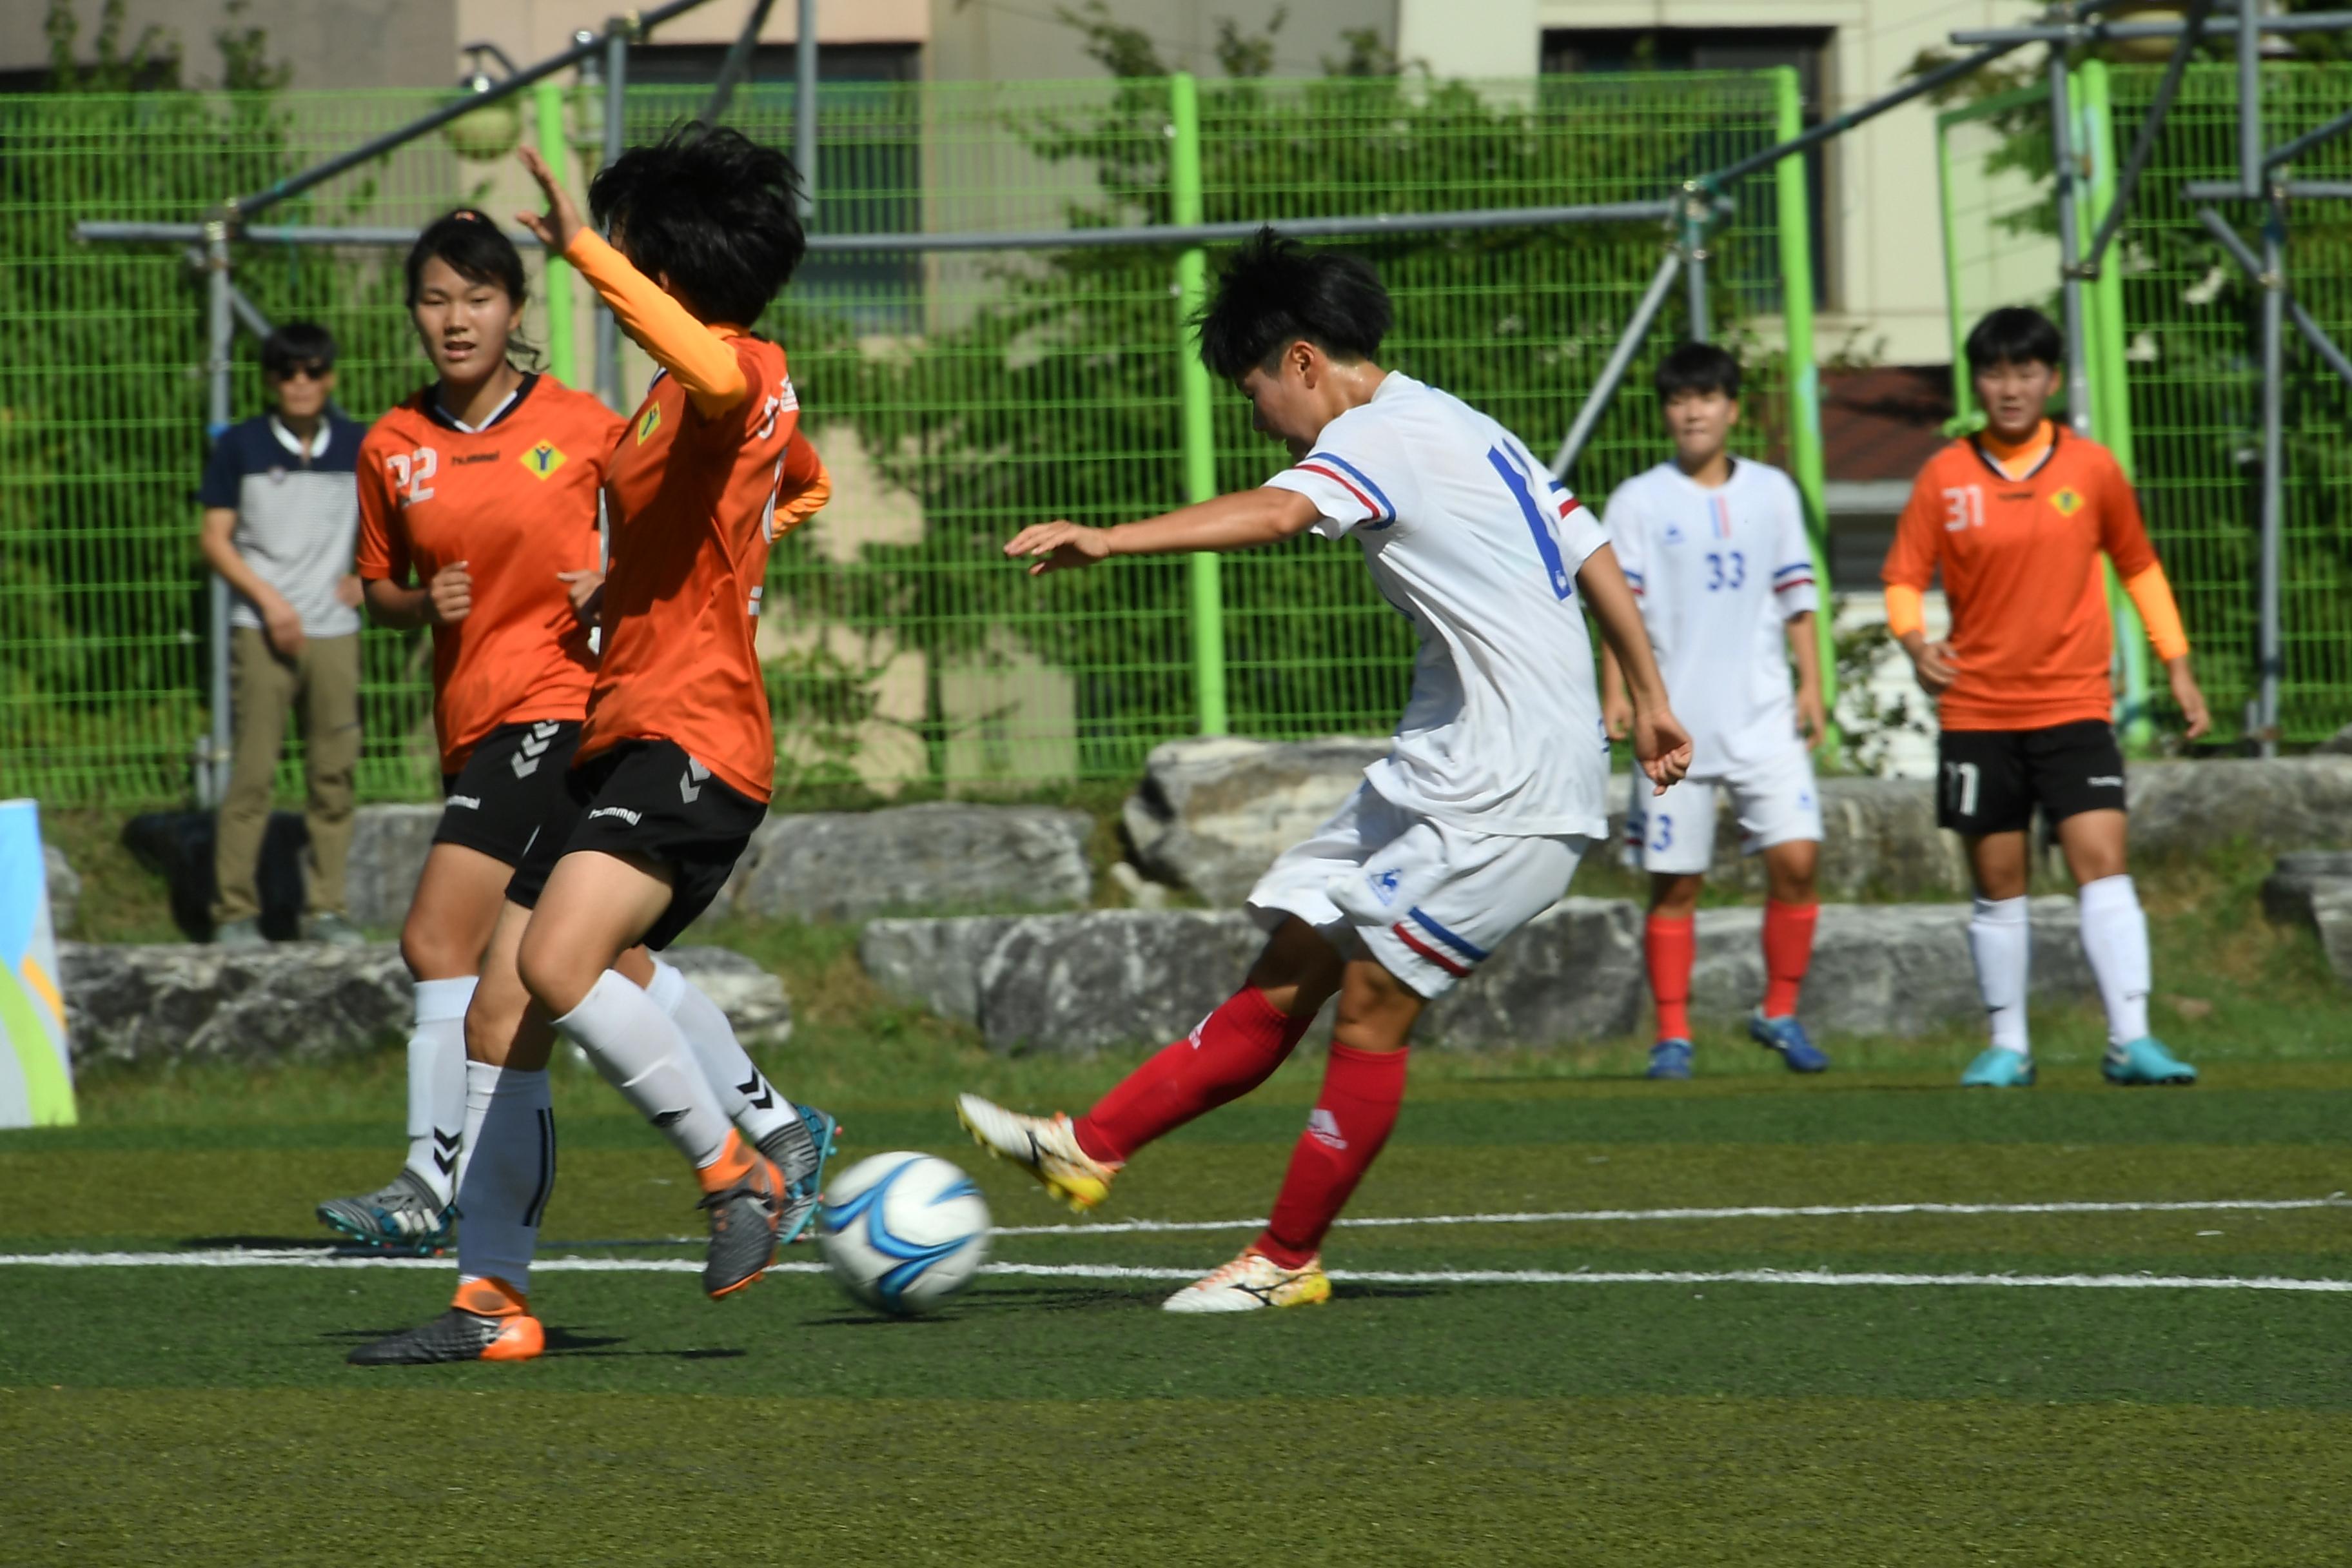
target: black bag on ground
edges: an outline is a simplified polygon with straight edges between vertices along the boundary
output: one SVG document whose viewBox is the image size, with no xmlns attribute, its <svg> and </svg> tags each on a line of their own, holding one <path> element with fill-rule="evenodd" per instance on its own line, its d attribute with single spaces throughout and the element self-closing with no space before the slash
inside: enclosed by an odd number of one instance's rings
<svg viewBox="0 0 2352 1568">
<path fill-rule="evenodd" d="M 142 866 L 166 879 L 173 921 L 191 941 L 209 942 L 214 934 L 212 910 L 217 896 L 215 857 L 216 818 L 212 812 L 178 811 L 142 814 L 126 824 L 121 842 Z M 303 816 L 294 811 L 273 811 L 264 835 L 257 876 L 261 931 L 271 941 L 295 940 L 305 902 L 304 862 L 308 833 Z"/>
</svg>

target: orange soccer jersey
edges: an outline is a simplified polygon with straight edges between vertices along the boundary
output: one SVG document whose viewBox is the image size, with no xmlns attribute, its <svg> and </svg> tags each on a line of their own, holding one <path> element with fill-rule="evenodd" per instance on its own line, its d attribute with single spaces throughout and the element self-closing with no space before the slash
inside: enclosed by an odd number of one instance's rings
<svg viewBox="0 0 2352 1568">
<path fill-rule="evenodd" d="M 499 414 L 478 431 L 462 430 L 439 411 L 430 386 L 380 417 L 363 440 L 359 463 L 360 536 L 355 570 L 363 578 L 424 584 L 446 565 L 465 561 L 471 581 L 471 612 L 456 625 L 433 626 L 435 717 L 444 773 L 455 773 L 484 736 L 505 723 L 583 718 L 594 668 L 588 635 L 556 574 L 599 565 L 598 496 L 622 422 L 597 400 L 546 376 L 531 376 Z"/>
<path fill-rule="evenodd" d="M 823 479 L 814 450 L 797 437 L 798 406 L 781 347 L 746 334 L 726 338 L 748 388 L 740 403 L 713 416 L 702 415 L 675 375 L 658 375 L 616 449 L 609 480 L 613 552 L 604 603 L 604 646 L 578 756 L 583 761 L 628 738 L 668 740 L 740 794 L 764 802 L 772 791 L 774 744 L 765 684 L 754 640 L 767 563 L 773 538 L 811 508 L 784 506 Z"/>
<path fill-rule="evenodd" d="M 1902 516 L 1882 575 L 1891 589 L 1926 590 L 1939 569 L 1951 615 L 1950 638 L 1958 675 L 1938 703 L 1942 728 L 1958 731 L 2040 729 L 2111 716 L 2113 635 L 2098 556 L 2105 552 L 2124 579 L 2137 582 L 2158 565 L 2133 488 L 2106 447 L 2051 425 L 2047 451 L 2021 478 L 2011 479 L 1977 438 L 1956 441 L 1939 451 L 1921 471 Z"/>
</svg>

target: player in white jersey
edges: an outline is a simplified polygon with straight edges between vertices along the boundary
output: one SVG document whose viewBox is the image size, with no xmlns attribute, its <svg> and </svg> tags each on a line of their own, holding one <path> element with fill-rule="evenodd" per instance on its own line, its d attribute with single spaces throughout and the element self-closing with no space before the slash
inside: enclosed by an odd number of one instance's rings
<svg viewBox="0 0 2352 1568">
<path fill-rule="evenodd" d="M 1738 417 L 1739 363 L 1715 345 L 1684 344 L 1663 358 L 1654 381 L 1675 457 L 1622 483 L 1607 502 L 1606 528 L 1641 611 L 1674 705 L 1695 745 L 1690 779 L 1668 799 L 1646 804 L 1637 779 L 1625 826 L 1629 852 L 1652 876 L 1644 947 L 1657 1020 L 1648 1077 L 1686 1079 L 1693 1063 L 1687 1008 L 1695 961 L 1695 905 L 1712 857 L 1718 792 L 1728 795 L 1748 854 L 1762 854 L 1769 887 L 1763 924 L 1766 994 L 1748 1021 L 1750 1036 L 1800 1072 L 1820 1072 L 1830 1065 L 1795 1016 L 1818 914 L 1815 874 L 1822 826 L 1808 749 L 1824 731 L 1812 557 L 1796 486 L 1782 470 L 1729 454 L 1728 437 Z M 1604 707 L 1613 734 L 1627 734 L 1633 713 L 1613 659 L 1604 659 Z"/>
<path fill-rule="evenodd" d="M 966 1094 L 959 1114 L 978 1141 L 1083 1212 L 1101 1201 L 1114 1174 L 1142 1145 L 1262 1083 L 1296 1047 L 1325 1001 L 1339 1000 L 1325 1080 L 1265 1231 L 1236 1258 L 1168 1300 L 1174 1311 L 1227 1311 L 1321 1302 L 1330 1292 L 1318 1256 L 1324 1235 L 1388 1137 L 1402 1097 L 1408 1036 L 1424 1005 L 1476 970 L 1499 942 L 1562 897 L 1581 855 L 1605 834 L 1606 749 L 1580 597 L 1630 676 L 1633 749 L 1663 792 L 1690 760 L 1626 582 L 1598 524 L 1512 434 L 1457 399 L 1372 361 L 1391 318 L 1387 293 L 1363 263 L 1286 242 L 1266 229 L 1234 258 L 1201 322 L 1202 360 L 1253 400 L 1256 428 L 1286 445 L 1295 463 L 1263 487 L 1108 530 L 1057 521 L 1026 528 L 1004 547 L 1037 573 L 1091 565 L 1110 555 L 1238 549 L 1314 532 L 1356 541 L 1381 592 L 1420 636 L 1411 696 L 1391 749 L 1339 812 L 1265 872 L 1249 903 L 1272 935 L 1239 993 L 1123 1080 L 1081 1119 L 1025 1117 Z"/>
</svg>

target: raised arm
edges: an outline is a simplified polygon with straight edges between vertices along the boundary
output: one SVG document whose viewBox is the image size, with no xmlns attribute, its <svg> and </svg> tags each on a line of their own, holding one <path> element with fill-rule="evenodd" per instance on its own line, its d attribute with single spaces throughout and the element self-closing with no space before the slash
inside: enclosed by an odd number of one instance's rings
<svg viewBox="0 0 2352 1568">
<path fill-rule="evenodd" d="M 1003 548 L 1007 558 L 1031 559 L 1030 575 L 1087 566 L 1113 555 L 1151 554 L 1234 550 L 1279 542 L 1307 531 L 1322 514 L 1314 500 L 1293 490 L 1265 487 L 1223 496 L 1145 521 L 1097 529 L 1061 520 L 1026 527 Z"/>
<path fill-rule="evenodd" d="M 717 325 L 703 323 L 587 226 L 575 203 L 535 150 L 524 146 L 520 158 L 539 184 L 549 205 L 544 214 L 522 213 L 517 215 L 550 251 L 574 264 L 612 309 L 622 329 L 676 378 L 704 417 L 714 417 L 741 405 L 749 391 L 740 363 Z M 750 323 L 730 323 L 739 331 Z"/>
</svg>

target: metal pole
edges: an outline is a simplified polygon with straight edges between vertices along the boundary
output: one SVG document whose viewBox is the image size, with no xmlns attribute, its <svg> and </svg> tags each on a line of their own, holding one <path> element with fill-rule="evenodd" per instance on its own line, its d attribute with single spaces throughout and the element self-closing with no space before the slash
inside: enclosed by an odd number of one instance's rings
<svg viewBox="0 0 2352 1568">
<path fill-rule="evenodd" d="M 2099 269 L 2088 283 L 2087 312 L 2094 326 L 2092 369 L 2097 382 L 2093 402 L 2095 437 L 2110 449 L 2127 479 L 2136 478 L 2136 458 L 2128 403 L 2120 268 Z M 2103 567 L 2116 650 L 2121 662 L 2123 695 L 2118 722 L 2126 744 L 2145 750 L 2153 736 L 2148 712 L 2148 647 L 2144 626 L 2109 560 Z M 2109 78 L 2105 63 L 2094 59 L 2082 67 L 2080 102 L 2090 169 L 2090 205 L 2104 232 L 2112 232 L 2121 217 Z"/>
<path fill-rule="evenodd" d="M 2352 199 L 2352 181 L 2334 180 L 2274 180 L 2251 194 L 2257 199 L 2274 194 L 2291 199 Z M 2190 181 L 2181 188 L 2186 198 L 2192 201 L 2233 200 L 2245 199 L 2248 195 L 2235 181 Z"/>
<path fill-rule="evenodd" d="M 699 118 L 705 124 L 715 125 L 720 121 L 738 86 L 750 72 L 760 36 L 772 7 L 773 0 L 754 0 L 745 23 L 728 52 Z"/>
<path fill-rule="evenodd" d="M 2312 148 L 2352 128 L 2352 110 L 2347 111 L 2272 151 L 2264 160 L 2265 170 L 2289 163 Z"/>
<path fill-rule="evenodd" d="M 556 255 L 544 258 L 542 281 L 546 300 L 546 336 L 550 374 L 568 386 L 575 385 L 576 344 L 574 338 L 572 267 Z M 534 110 L 540 154 L 560 179 L 569 174 L 570 154 L 563 121 L 563 89 L 552 81 L 541 81 L 535 90 Z"/>
<path fill-rule="evenodd" d="M 2130 154 L 2118 176 L 2113 170 L 2111 157 L 2103 156 L 2097 161 L 2113 190 L 2104 205 L 2105 215 L 2081 262 L 2088 275 L 2098 278 L 2105 249 L 2122 226 L 2158 136 L 2167 118 L 2213 0 L 2190 0 L 2183 32 L 2174 47 L 2159 86 L 2143 118 Z M 2097 115 L 2104 124 L 2110 112 L 2103 98 Z M 2105 79 L 2104 62 L 2092 62 L 2098 67 L 2102 94 Z M 2105 139 L 2112 141 L 2111 129 Z"/>
<path fill-rule="evenodd" d="M 1957 237 L 1960 232 L 1953 178 L 1949 136 L 1953 121 L 1949 115 L 1941 115 L 1936 121 L 1937 171 L 1943 226 L 1942 240 L 1949 341 L 1956 348 L 1962 342 L 1965 329 Z M 1974 407 L 1974 395 L 1965 358 L 1955 351 L 1950 367 L 1955 414 L 1962 418 L 1970 415 Z"/>
<path fill-rule="evenodd" d="M 1217 490 L 1210 372 L 1200 358 L 1193 318 L 1206 298 L 1206 254 L 1195 247 L 1180 253 L 1176 267 L 1182 486 L 1186 502 L 1195 504 L 1213 499 Z M 1220 556 L 1210 551 L 1188 556 L 1189 616 L 1199 732 L 1207 736 L 1228 733 L 1229 721 Z M 1203 213 L 1197 82 L 1190 73 L 1177 73 L 1170 81 L 1172 139 L 1171 163 L 1171 216 L 1179 225 L 1201 223 Z"/>
<path fill-rule="evenodd" d="M 1711 327 L 1707 287 L 1706 217 L 1708 205 L 1694 187 L 1685 195 L 1682 231 L 1689 341 L 1699 344 L 1709 342 Z"/>
<path fill-rule="evenodd" d="M 404 126 L 228 204 L 231 212 L 246 217 L 373 159 L 442 125 L 535 83 L 589 57 L 604 47 L 604 40 L 591 37 L 521 71 L 494 82 L 485 92 L 465 94 Z M 675 0 L 633 19 L 615 18 L 612 26 L 646 30 L 703 4 L 708 0 Z"/>
<path fill-rule="evenodd" d="M 1594 224 L 1654 223 L 1674 217 L 1681 207 L 1672 199 L 1566 205 L 1226 221 L 1192 225 L 1139 225 L 1053 230 L 808 235 L 809 251 L 904 253 L 1181 247 L 1246 239 L 1269 222 L 1291 237 L 1486 231 Z M 414 243 L 420 230 L 412 226 L 279 225 L 241 226 L 236 237 L 250 243 L 293 246 L 404 247 Z M 203 224 L 85 219 L 75 224 L 76 237 L 89 242 L 202 242 Z M 539 244 L 528 231 L 512 228 L 507 237 L 520 248 Z"/>
<path fill-rule="evenodd" d="M 2263 169 L 2263 125 L 2260 99 L 2261 6 L 2252 0 L 2238 0 L 2237 14 L 2238 136 L 2239 180 L 2242 195 L 2251 198 L 2261 195 Z"/>
<path fill-rule="evenodd" d="M 794 159 L 802 182 L 801 216 L 804 225 L 813 222 L 815 214 L 818 186 L 818 74 L 819 46 L 816 0 L 799 0 L 794 60 L 795 69 L 794 119 Z"/>
<path fill-rule="evenodd" d="M 2111 41 L 2176 38 L 2184 29 L 2179 22 L 2116 22 L 2095 21 L 1953 30 L 1947 36 L 1953 44 L 1964 47 L 2000 44 L 2014 46 L 2034 43 L 2090 46 Z M 2288 35 L 2352 30 L 2352 11 L 2260 16 L 2257 33 Z M 2210 19 L 2203 29 L 2206 38 L 2228 37 L 2239 26 L 2234 20 Z"/>
<path fill-rule="evenodd" d="M 210 577 L 208 596 L 210 608 L 209 732 L 202 765 L 194 772 L 198 804 L 201 808 L 216 808 L 224 799 L 230 773 L 233 742 L 230 678 L 230 593 L 226 581 L 215 572 Z M 206 223 L 208 434 L 217 443 L 233 422 L 233 362 L 235 324 L 227 220 L 224 218 Z"/>
<path fill-rule="evenodd" d="M 2284 215 L 2275 203 L 2264 225 L 2261 330 L 2263 444 L 2259 564 L 2259 666 L 2258 736 L 2262 756 L 2276 755 L 2280 719 L 2280 688 L 2283 670 L 2281 604 L 2284 512 L 2283 317 L 2286 291 L 2283 259 Z"/>
<path fill-rule="evenodd" d="M 1820 420 L 1819 374 L 1814 357 L 1814 288 L 1806 161 L 1801 157 L 1783 160 L 1775 169 L 1776 210 L 1790 410 L 1788 445 L 1791 474 L 1804 505 L 1807 534 L 1820 607 L 1815 617 L 1823 704 L 1829 721 L 1821 749 L 1832 757 L 1842 752 L 1842 738 L 1835 719 L 1838 694 L 1832 595 L 1828 555 L 1829 536 L 1823 493 L 1825 467 Z M 1795 68 L 1774 68 L 1777 135 L 1785 141 L 1801 132 L 1801 97 Z"/>
<path fill-rule="evenodd" d="M 1930 71 L 1881 97 L 1835 117 L 1772 147 L 1752 153 L 1700 178 L 1699 184 L 1717 189 L 1790 155 L 1805 151 L 1886 111 L 1969 75 L 2021 46 L 2025 39 L 1993 44 Z"/>
<path fill-rule="evenodd" d="M 2092 435 L 2087 328 L 2079 261 L 2081 251 L 2079 165 L 2072 144 L 2070 85 L 2064 49 L 2053 45 L 2048 60 L 2049 110 L 2055 182 L 2066 364 L 2066 389 L 2070 424 L 2076 434 L 2087 438 Z"/>
<path fill-rule="evenodd" d="M 604 39 L 605 104 L 602 168 L 617 161 L 625 148 L 625 90 L 628 54 L 628 28 L 618 17 L 609 26 Z M 609 308 L 599 307 L 596 321 L 594 350 L 596 393 L 614 410 L 625 409 L 621 384 L 618 322 Z"/>
<path fill-rule="evenodd" d="M 2287 313 L 2311 346 L 2346 383 L 2348 387 L 2352 387 L 2352 359 L 2334 341 L 2300 303 L 2290 295 L 2286 302 Z"/>
<path fill-rule="evenodd" d="M 1679 249 L 1669 247 L 1592 387 L 1549 465 L 1551 475 L 1564 480 L 1578 460 L 1666 300 L 1684 261 Z"/>
</svg>

